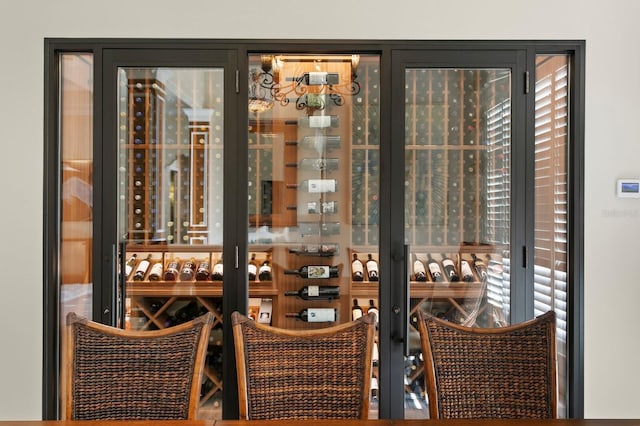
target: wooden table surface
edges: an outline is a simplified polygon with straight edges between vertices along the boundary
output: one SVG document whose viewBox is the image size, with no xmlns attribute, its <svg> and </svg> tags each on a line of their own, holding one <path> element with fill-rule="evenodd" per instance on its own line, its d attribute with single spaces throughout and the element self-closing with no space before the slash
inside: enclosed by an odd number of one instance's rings
<svg viewBox="0 0 640 426">
<path fill-rule="evenodd" d="M 314 425 L 321 426 L 429 426 L 514 426 L 518 425 L 527 426 L 640 426 L 640 419 L 618 419 L 614 420 L 610 419 L 591 419 L 587 420 L 581 419 L 537 420 L 498 420 L 493 419 L 489 420 L 360 420 L 343 421 L 337 420 L 309 421 L 257 421 L 223 420 L 216 421 L 216 426 L 297 426 L 301 425 L 308 426 Z"/>
<path fill-rule="evenodd" d="M 40 421 L 36 420 L 28 421 L 0 421 L 0 426 L 125 426 L 257 426 L 310 426 L 314 425 L 321 426 L 450 426 L 514 426 L 518 425 L 527 426 L 640 426 L 640 419 L 569 419 L 547 420 L 498 420 L 492 419 L 490 420 L 347 420 L 288 420 L 258 421 L 224 420 L 211 421 L 199 420 L 164 420 L 142 421 L 115 421 L 111 420 L 97 421 Z"/>
</svg>

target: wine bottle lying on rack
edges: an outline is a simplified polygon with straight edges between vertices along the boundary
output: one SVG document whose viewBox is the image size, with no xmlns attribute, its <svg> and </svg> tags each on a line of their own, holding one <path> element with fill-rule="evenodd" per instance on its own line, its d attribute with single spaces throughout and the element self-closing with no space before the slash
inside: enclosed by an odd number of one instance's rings
<svg viewBox="0 0 640 426">
<path fill-rule="evenodd" d="M 310 115 L 312 116 L 302 117 L 298 120 L 298 124 L 300 127 L 319 128 L 338 127 L 339 123 L 338 115 Z"/>
<path fill-rule="evenodd" d="M 323 236 L 332 235 L 336 235 L 340 233 L 340 222 L 299 222 L 299 231 L 301 236 L 307 236 L 318 235 Z"/>
<path fill-rule="evenodd" d="M 455 267 L 455 264 L 452 259 L 443 253 L 442 254 L 442 263 L 447 279 L 451 282 L 456 282 L 460 280 L 460 279 Z"/>
<path fill-rule="evenodd" d="M 374 281 L 374 282 L 379 280 L 378 273 L 378 265 L 375 259 L 373 259 L 372 254 L 368 254 L 368 258 L 366 264 L 368 279 L 370 281 Z"/>
<path fill-rule="evenodd" d="M 144 278 L 148 270 L 152 256 L 149 254 L 148 256 L 139 263 L 134 274 L 133 279 L 135 281 L 142 281 Z"/>
<path fill-rule="evenodd" d="M 463 281 L 468 282 L 472 282 L 474 279 L 473 273 L 468 261 L 464 259 L 461 259 L 461 268 L 460 266 Z"/>
<path fill-rule="evenodd" d="M 337 201 L 324 201 L 322 202 L 314 201 L 307 203 L 307 214 L 332 214 L 337 213 L 338 209 L 338 205 Z"/>
<path fill-rule="evenodd" d="M 309 285 L 303 287 L 296 291 L 285 291 L 285 296 L 296 296 L 301 299 L 306 300 L 331 300 L 339 298 L 340 294 L 340 290 L 339 286 L 327 286 Z"/>
<path fill-rule="evenodd" d="M 361 261 L 358 257 L 357 253 L 353 253 L 353 259 L 351 264 L 352 272 L 352 280 L 355 281 L 363 281 L 364 277 L 364 267 Z"/>
<path fill-rule="evenodd" d="M 313 171 L 324 171 L 329 172 L 337 170 L 339 166 L 339 162 L 338 158 L 302 158 L 299 163 L 292 162 L 286 163 L 286 167 L 296 167 L 302 170 Z"/>
<path fill-rule="evenodd" d="M 338 254 L 338 244 L 329 244 L 304 245 L 297 248 L 289 248 L 289 252 L 298 255 L 320 257 L 331 257 Z"/>
<path fill-rule="evenodd" d="M 315 149 L 319 153 L 327 152 L 336 149 L 340 149 L 341 140 L 340 135 L 320 135 L 316 136 L 305 136 L 300 143 L 297 141 L 289 141 L 285 142 L 285 146 L 301 146 L 302 148 Z"/>
<path fill-rule="evenodd" d="M 220 257 L 214 266 L 213 269 L 211 276 L 212 281 L 222 281 L 223 279 L 223 264 L 222 257 Z"/>
<path fill-rule="evenodd" d="M 334 308 L 306 308 L 296 313 L 286 313 L 285 316 L 291 318 L 295 318 L 307 322 L 335 322 L 337 318 L 337 310 Z"/>
<path fill-rule="evenodd" d="M 200 262 L 196 271 L 195 275 L 196 281 L 204 281 L 209 280 L 210 276 L 210 262 L 207 260 L 205 260 Z"/>
<path fill-rule="evenodd" d="M 338 266 L 318 265 L 306 265 L 297 270 L 285 270 L 284 273 L 290 275 L 297 275 L 302 278 L 311 279 L 324 279 L 335 278 L 339 276 L 339 270 Z"/>
<path fill-rule="evenodd" d="M 339 84 L 339 73 L 332 73 L 324 71 L 317 71 L 315 72 L 308 72 L 304 73 L 301 80 L 307 85 L 324 85 Z"/>
<path fill-rule="evenodd" d="M 338 182 L 334 179 L 311 179 L 303 181 L 298 185 L 294 184 L 287 184 L 286 187 L 292 189 L 299 189 L 305 191 L 309 193 L 321 193 L 336 192 L 338 187 Z"/>
<path fill-rule="evenodd" d="M 158 261 L 152 265 L 148 276 L 148 280 L 151 281 L 158 281 L 162 278 L 163 274 L 163 265 L 161 261 Z"/>
<path fill-rule="evenodd" d="M 169 261 L 164 273 L 164 281 L 176 281 L 179 274 L 180 260 L 177 256 Z"/>
<path fill-rule="evenodd" d="M 424 265 L 421 260 L 416 257 L 415 258 L 413 264 L 413 266 L 415 281 L 423 282 L 427 282 L 426 271 Z"/>
<path fill-rule="evenodd" d="M 440 266 L 436 260 L 432 258 L 431 254 L 429 252 L 428 256 L 427 265 L 432 282 L 443 282 L 443 275 Z"/>
<path fill-rule="evenodd" d="M 191 257 L 190 260 L 184 262 L 180 271 L 180 281 L 192 281 L 195 277 L 195 271 L 196 265 L 194 257 Z"/>
</svg>

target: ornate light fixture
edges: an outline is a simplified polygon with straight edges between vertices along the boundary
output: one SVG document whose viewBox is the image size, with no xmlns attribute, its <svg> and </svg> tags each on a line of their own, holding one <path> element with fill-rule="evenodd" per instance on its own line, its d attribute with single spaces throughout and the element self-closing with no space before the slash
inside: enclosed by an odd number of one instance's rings
<svg viewBox="0 0 640 426">
<path fill-rule="evenodd" d="M 360 84 L 357 80 L 357 69 L 359 62 L 359 55 L 352 55 L 350 59 L 351 71 L 349 78 L 345 79 L 336 73 L 317 71 L 306 71 L 296 76 L 282 79 L 280 73 L 287 58 L 273 55 L 261 55 L 261 68 L 254 68 L 249 77 L 249 111 L 262 112 L 272 108 L 275 101 L 284 107 L 291 102 L 291 94 L 295 99 L 296 109 L 321 110 L 325 108 L 329 99 L 337 106 L 343 105 L 345 101 L 344 96 L 353 96 L 358 94 L 361 89 Z M 308 61 L 323 62 L 316 59 L 310 59 L 302 60 L 296 57 L 295 61 L 310 62 Z M 310 92 L 309 87 L 316 87 L 320 89 Z M 346 62 L 343 58 L 339 62 Z"/>
</svg>

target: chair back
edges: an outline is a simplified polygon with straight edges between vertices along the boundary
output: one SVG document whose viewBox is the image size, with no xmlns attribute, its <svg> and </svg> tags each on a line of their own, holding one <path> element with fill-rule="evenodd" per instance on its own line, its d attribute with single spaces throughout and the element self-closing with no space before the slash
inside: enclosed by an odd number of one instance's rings
<svg viewBox="0 0 640 426">
<path fill-rule="evenodd" d="M 462 418 L 525 418 L 554 419 L 557 415 L 555 316 L 552 310 L 530 321 L 499 328 L 473 328 L 454 324 L 420 312 L 419 329 L 424 360 L 425 378 L 431 419 Z"/>
<path fill-rule="evenodd" d="M 257 323 L 237 312 L 232 312 L 232 321 L 238 378 L 239 406 L 240 418 L 251 420 L 266 419 L 271 420 L 294 419 L 368 419 L 374 328 L 374 315 L 370 314 L 354 321 L 321 329 L 309 330 L 288 330 Z"/>
<path fill-rule="evenodd" d="M 67 316 L 66 347 L 63 353 L 63 418 L 69 420 L 93 420 L 108 419 L 127 420 L 194 419 L 199 401 L 202 376 L 213 315 L 208 313 L 191 321 L 167 329 L 148 331 L 138 331 L 124 330 L 91 321 L 70 312 Z"/>
</svg>

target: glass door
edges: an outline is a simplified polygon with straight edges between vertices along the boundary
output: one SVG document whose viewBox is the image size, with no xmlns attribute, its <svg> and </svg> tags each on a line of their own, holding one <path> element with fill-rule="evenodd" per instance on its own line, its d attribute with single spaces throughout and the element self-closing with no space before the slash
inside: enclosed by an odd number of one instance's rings
<svg viewBox="0 0 640 426">
<path fill-rule="evenodd" d="M 249 54 L 248 85 L 248 267 L 248 313 L 257 321 L 283 328 L 312 329 L 349 321 L 369 312 L 378 312 L 379 267 L 380 141 L 380 55 L 343 53 L 335 54 L 273 53 Z M 377 416 L 377 344 L 373 356 L 376 364 L 372 378 L 372 416 Z"/>
<path fill-rule="evenodd" d="M 162 329 L 188 321 L 207 312 L 215 315 L 202 385 L 199 418 L 222 418 L 223 364 L 223 276 L 222 259 L 224 236 L 224 199 L 225 117 L 228 73 L 223 62 L 212 64 L 211 52 L 207 54 L 209 63 L 190 63 L 188 56 L 175 64 L 157 64 L 153 55 L 148 53 L 134 60 L 135 54 L 128 52 L 129 57 L 110 61 L 115 79 L 115 129 L 117 182 L 114 195 L 117 202 L 109 207 L 109 217 L 115 218 L 115 223 L 105 223 L 105 228 L 115 225 L 115 238 L 107 238 L 115 244 L 117 280 L 119 292 L 115 295 L 118 314 L 115 320 L 121 327 L 134 330 Z M 172 57 L 163 52 L 164 58 Z"/>
<path fill-rule="evenodd" d="M 514 322 L 513 309 L 522 309 L 521 305 L 513 304 L 512 283 L 515 276 L 524 272 L 514 270 L 514 239 L 521 241 L 522 235 L 514 234 L 514 226 L 524 227 L 523 217 L 514 206 L 518 203 L 513 191 L 516 186 L 511 171 L 522 148 L 514 148 L 515 107 L 513 94 L 517 60 L 506 55 L 476 55 L 459 54 L 443 62 L 442 53 L 420 58 L 405 56 L 394 66 L 402 80 L 403 135 L 404 149 L 403 202 L 405 262 L 408 290 L 406 297 L 408 323 L 404 359 L 405 385 L 404 416 L 408 418 L 428 418 L 428 401 L 425 393 L 421 348 L 417 327 L 417 312 L 421 310 L 455 323 L 477 327 L 500 327 Z"/>
</svg>

